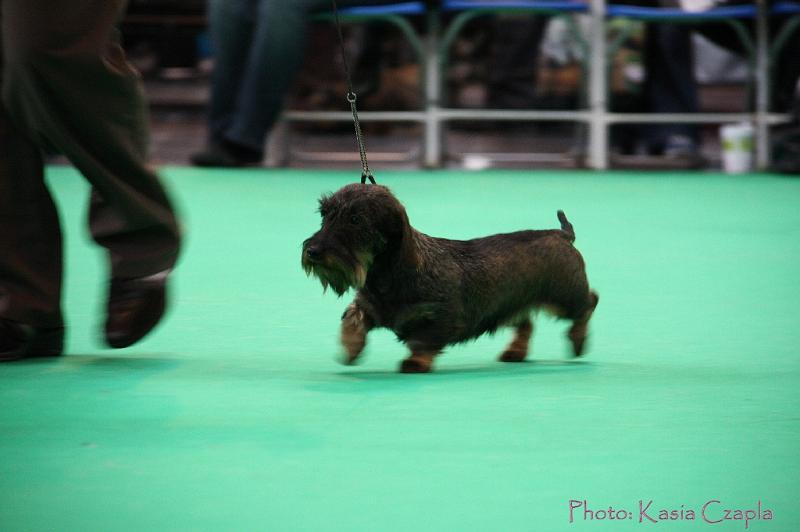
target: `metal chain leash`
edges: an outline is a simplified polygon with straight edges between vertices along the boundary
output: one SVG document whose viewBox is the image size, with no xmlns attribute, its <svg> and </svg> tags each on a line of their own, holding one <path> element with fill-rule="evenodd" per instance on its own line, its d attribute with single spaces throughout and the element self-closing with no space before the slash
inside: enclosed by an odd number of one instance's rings
<svg viewBox="0 0 800 532">
<path fill-rule="evenodd" d="M 339 40 L 343 64 L 348 88 L 348 92 L 346 97 L 347 101 L 350 105 L 353 117 L 355 131 L 362 167 L 361 183 L 365 184 L 367 179 L 374 185 L 376 182 L 369 168 L 367 157 L 366 149 L 361 128 L 356 105 L 357 97 L 352 84 L 351 76 L 347 60 L 345 47 L 336 0 L 331 0 L 335 23 Z"/>
</svg>

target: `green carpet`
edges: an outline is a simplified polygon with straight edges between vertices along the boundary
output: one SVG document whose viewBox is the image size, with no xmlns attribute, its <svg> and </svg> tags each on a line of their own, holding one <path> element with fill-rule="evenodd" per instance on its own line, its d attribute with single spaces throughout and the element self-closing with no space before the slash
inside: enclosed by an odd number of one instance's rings
<svg viewBox="0 0 800 532">
<path fill-rule="evenodd" d="M 494 360 L 511 335 L 506 332 L 447 350 L 430 376 L 394 373 L 405 352 L 388 331 L 373 332 L 363 363 L 355 368 L 338 365 L 338 318 L 349 299 L 326 293 L 300 269 L 300 243 L 319 226 L 315 199 L 359 177 L 356 172 L 162 170 L 180 208 L 188 240 L 176 274 L 170 315 L 151 337 L 127 351 L 106 350 L 99 341 L 106 273 L 101 251 L 89 241 L 85 225 L 88 187 L 73 169 L 55 167 L 48 176 L 62 213 L 67 244 L 65 309 L 69 324 L 68 357 L 0 365 L 0 531 L 230 530 L 385 531 L 742 530 L 793 531 L 800 529 L 800 366 L 797 349 L 800 251 L 800 180 L 763 175 L 591 173 L 585 172 L 377 172 L 378 180 L 395 190 L 418 230 L 438 236 L 466 238 L 519 229 L 557 227 L 556 210 L 562 207 L 573 222 L 591 283 L 601 296 L 585 361 L 569 360 L 564 324 L 542 316 L 537 322 L 531 363 L 506 366 Z M 705 514 L 709 522 L 723 518 L 725 509 L 762 509 L 762 520 L 705 523 L 701 508 L 714 499 Z M 631 517 L 618 522 L 576 509 L 570 524 L 570 500 L 585 501 L 589 510 L 625 510 Z M 661 509 L 683 511 L 684 520 L 652 522 Z"/>
</svg>

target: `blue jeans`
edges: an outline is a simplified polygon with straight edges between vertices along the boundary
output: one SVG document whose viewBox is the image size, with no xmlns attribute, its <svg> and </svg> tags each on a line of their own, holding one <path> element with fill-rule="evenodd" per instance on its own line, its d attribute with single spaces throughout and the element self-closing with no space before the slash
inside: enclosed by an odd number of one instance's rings
<svg viewBox="0 0 800 532">
<path fill-rule="evenodd" d="M 646 74 L 644 89 L 646 110 L 653 112 L 670 113 L 690 113 L 699 111 L 697 87 L 694 77 L 694 59 L 691 38 L 691 27 L 675 24 L 648 24 L 644 55 Z M 671 136 L 685 136 L 695 142 L 699 142 L 699 128 L 694 124 L 661 124 L 644 126 L 642 134 L 646 142 L 653 146 L 663 146 Z"/>
<path fill-rule="evenodd" d="M 225 140 L 261 153 L 268 133 L 280 114 L 285 95 L 302 63 L 310 17 L 315 12 L 331 12 L 331 0 L 209 0 L 209 22 L 215 57 L 215 66 L 212 78 L 210 112 L 209 116 L 210 142 L 215 143 Z M 391 3 L 386 0 L 336 0 L 339 7 Z"/>
</svg>

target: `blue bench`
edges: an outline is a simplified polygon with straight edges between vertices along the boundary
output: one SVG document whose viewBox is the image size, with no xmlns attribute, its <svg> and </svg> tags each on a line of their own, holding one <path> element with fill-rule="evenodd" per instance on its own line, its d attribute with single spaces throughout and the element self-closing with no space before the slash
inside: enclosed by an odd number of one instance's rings
<svg viewBox="0 0 800 532">
<path fill-rule="evenodd" d="M 345 7 L 339 9 L 340 20 L 345 23 L 352 23 L 376 21 L 383 21 L 393 25 L 402 31 L 404 35 L 414 49 L 421 63 L 424 64 L 424 49 L 417 33 L 413 28 L 406 17 L 417 15 L 425 15 L 428 11 L 423 2 L 400 2 L 380 5 L 359 6 Z M 333 13 L 329 11 L 317 13 L 315 20 L 333 20 Z"/>
<path fill-rule="evenodd" d="M 771 14 L 776 15 L 788 14 L 791 15 L 800 15 L 800 3 L 794 2 L 778 2 L 773 5 L 771 10 Z"/>
<path fill-rule="evenodd" d="M 605 13 L 610 17 L 622 17 L 653 21 L 680 21 L 695 22 L 699 21 L 752 18 L 756 16 L 757 11 L 755 5 L 742 5 L 718 7 L 703 11 L 688 11 L 677 8 L 645 7 L 638 6 L 609 4 Z"/>
<path fill-rule="evenodd" d="M 422 2 L 402 2 L 382 5 L 345 7 L 340 9 L 340 15 L 354 17 L 360 16 L 371 17 L 389 15 L 424 15 L 427 11 L 425 4 Z"/>
<path fill-rule="evenodd" d="M 537 11 L 560 12 L 588 12 L 588 3 L 577 0 L 498 0 L 494 1 L 490 0 L 445 0 L 441 8 L 446 11 L 486 10 L 494 12 L 501 10 Z"/>
</svg>

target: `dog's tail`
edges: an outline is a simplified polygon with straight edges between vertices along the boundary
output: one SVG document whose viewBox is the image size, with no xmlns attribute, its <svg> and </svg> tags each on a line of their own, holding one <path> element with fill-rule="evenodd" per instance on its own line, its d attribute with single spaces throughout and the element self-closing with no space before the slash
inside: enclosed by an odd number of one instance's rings
<svg viewBox="0 0 800 532">
<path fill-rule="evenodd" d="M 565 214 L 562 210 L 557 210 L 557 216 L 559 221 L 561 225 L 561 229 L 570 242 L 575 242 L 575 236 L 574 229 L 572 225 L 568 220 Z"/>
</svg>

